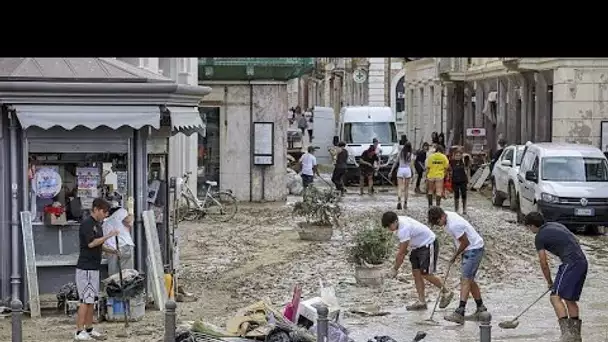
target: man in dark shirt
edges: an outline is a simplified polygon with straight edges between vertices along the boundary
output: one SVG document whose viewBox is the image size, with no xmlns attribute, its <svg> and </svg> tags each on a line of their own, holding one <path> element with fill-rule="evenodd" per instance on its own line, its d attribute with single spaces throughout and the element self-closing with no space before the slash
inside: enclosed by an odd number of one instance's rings
<svg viewBox="0 0 608 342">
<path fill-rule="evenodd" d="M 581 324 L 578 303 L 585 281 L 588 269 L 588 263 L 585 255 L 581 248 L 575 235 L 562 224 L 555 222 L 545 222 L 543 215 L 538 212 L 531 212 L 524 217 L 524 224 L 535 234 L 535 245 L 538 252 L 542 272 L 550 289 L 552 290 L 550 300 L 557 316 L 562 336 L 562 341 L 581 341 Z M 555 281 L 551 280 L 551 275 L 547 260 L 546 251 L 560 258 L 561 264 L 555 277 Z"/>
<path fill-rule="evenodd" d="M 104 339 L 102 334 L 93 329 L 94 304 L 99 294 L 100 276 L 99 272 L 101 265 L 103 244 L 107 240 L 118 235 L 119 231 L 113 231 L 104 237 L 101 225 L 104 219 L 107 218 L 110 207 L 109 203 L 101 198 L 97 198 L 93 201 L 91 215 L 82 221 L 80 225 L 79 232 L 80 252 L 76 267 L 76 285 L 81 303 L 78 309 L 77 324 L 77 329 L 75 336 L 75 341 L 84 341 L 94 339 Z M 117 253 L 113 250 L 106 250 L 111 253 Z"/>
<path fill-rule="evenodd" d="M 343 178 L 346 173 L 347 167 L 348 153 L 345 142 L 342 141 L 338 143 L 338 150 L 336 158 L 336 162 L 332 176 L 332 181 L 335 185 L 337 190 L 339 190 L 343 195 L 346 190 L 343 182 Z"/>
<path fill-rule="evenodd" d="M 376 167 L 380 160 L 377 151 L 378 147 L 375 145 L 370 145 L 369 148 L 362 153 L 359 163 L 360 169 L 360 194 L 363 195 L 364 189 L 364 184 L 366 179 L 368 183 L 369 195 L 373 194 L 373 178 L 375 171 Z"/>
<path fill-rule="evenodd" d="M 426 142 L 424 142 L 421 149 L 417 151 L 415 159 L 415 167 L 417 175 L 415 191 L 417 193 L 423 193 L 420 189 L 420 184 L 424 174 L 426 158 L 427 158 L 427 153 L 429 149 L 429 144 Z"/>
<path fill-rule="evenodd" d="M 494 166 L 502 154 L 506 145 L 506 141 L 504 139 L 500 139 L 498 142 L 499 148 L 492 156 L 490 166 L 490 172 L 492 172 L 494 167 Z"/>
</svg>

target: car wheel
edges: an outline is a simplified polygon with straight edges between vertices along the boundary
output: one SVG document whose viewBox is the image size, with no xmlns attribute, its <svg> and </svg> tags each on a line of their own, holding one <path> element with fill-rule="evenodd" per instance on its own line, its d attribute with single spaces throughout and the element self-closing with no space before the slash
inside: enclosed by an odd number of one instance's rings
<svg viewBox="0 0 608 342">
<path fill-rule="evenodd" d="M 504 198 L 499 192 L 496 187 L 495 181 L 493 178 L 492 183 L 492 204 L 495 206 L 501 207 L 505 199 Z"/>
<path fill-rule="evenodd" d="M 594 225 L 586 225 L 584 230 L 585 234 L 592 235 L 598 235 L 600 234 L 599 227 L 600 226 Z"/>
<path fill-rule="evenodd" d="M 521 208 L 519 204 L 519 199 L 517 202 L 517 207 L 516 211 L 517 215 L 517 222 L 521 224 L 522 223 L 524 222 L 524 216 L 521 210 Z"/>
<path fill-rule="evenodd" d="M 510 210 L 514 211 L 518 209 L 519 205 L 518 204 L 518 195 L 516 192 L 514 184 L 510 181 L 508 191 L 509 202 L 509 206 Z"/>
</svg>

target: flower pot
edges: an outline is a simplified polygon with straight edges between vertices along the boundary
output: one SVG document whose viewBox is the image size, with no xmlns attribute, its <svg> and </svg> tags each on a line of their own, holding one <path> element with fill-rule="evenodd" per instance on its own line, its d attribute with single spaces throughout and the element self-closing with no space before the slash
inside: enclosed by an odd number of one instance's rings
<svg viewBox="0 0 608 342">
<path fill-rule="evenodd" d="M 363 266 L 357 265 L 355 268 L 355 278 L 358 285 L 375 287 L 383 285 L 384 269 L 383 265 L 369 265 Z"/>
<path fill-rule="evenodd" d="M 305 222 L 298 222 L 298 233 L 301 240 L 310 241 L 327 241 L 331 239 L 333 232 L 333 225 L 317 225 Z"/>
</svg>

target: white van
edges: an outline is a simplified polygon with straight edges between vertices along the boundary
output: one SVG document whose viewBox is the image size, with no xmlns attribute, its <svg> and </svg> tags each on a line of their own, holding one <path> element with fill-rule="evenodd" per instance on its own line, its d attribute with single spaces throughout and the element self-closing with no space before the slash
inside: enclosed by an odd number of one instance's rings
<svg viewBox="0 0 608 342">
<path fill-rule="evenodd" d="M 316 106 L 312 108 L 313 118 L 313 142 L 310 144 L 316 147 L 315 155 L 319 164 L 326 164 L 330 165 L 332 161 L 328 148 L 332 146 L 332 140 L 336 130 L 336 117 L 333 108 Z"/>
<path fill-rule="evenodd" d="M 518 220 L 522 222 L 523 216 L 533 211 L 538 211 L 542 213 L 546 220 L 559 222 L 573 229 L 583 226 L 590 230 L 597 230 L 597 226 L 608 226 L 608 161 L 602 152 L 597 148 L 589 145 L 558 143 L 539 143 L 529 145 L 524 152 L 518 176 L 519 187 Z"/>
<path fill-rule="evenodd" d="M 381 163 L 386 164 L 389 160 L 389 156 L 398 152 L 398 140 L 394 113 L 390 107 L 358 106 L 349 106 L 341 109 L 337 135 L 339 139 L 345 142 L 349 153 L 349 166 L 345 181 L 348 185 L 351 181 L 358 182 L 359 177 L 356 163 L 363 152 L 371 145 L 374 138 L 378 139 L 379 143 Z M 391 165 L 388 165 L 380 170 L 386 176 L 390 170 Z"/>
</svg>

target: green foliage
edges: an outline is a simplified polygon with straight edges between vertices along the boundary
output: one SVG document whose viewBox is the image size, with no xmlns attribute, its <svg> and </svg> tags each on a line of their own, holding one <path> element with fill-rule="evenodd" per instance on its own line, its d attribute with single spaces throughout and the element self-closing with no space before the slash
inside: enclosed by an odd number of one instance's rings
<svg viewBox="0 0 608 342">
<path fill-rule="evenodd" d="M 393 234 L 389 231 L 376 223 L 370 223 L 367 227 L 356 234 L 354 239 L 355 245 L 350 248 L 349 253 L 349 257 L 350 261 L 358 265 L 362 265 L 366 264 L 377 265 L 382 264 L 390 255 L 393 244 Z"/>
<path fill-rule="evenodd" d="M 311 185 L 303 191 L 303 200 L 295 203 L 293 211 L 293 215 L 304 217 L 306 218 L 306 222 L 318 225 L 331 225 L 336 224 L 341 215 L 342 211 L 340 205 L 340 196 L 334 191 L 321 190 Z"/>
</svg>

